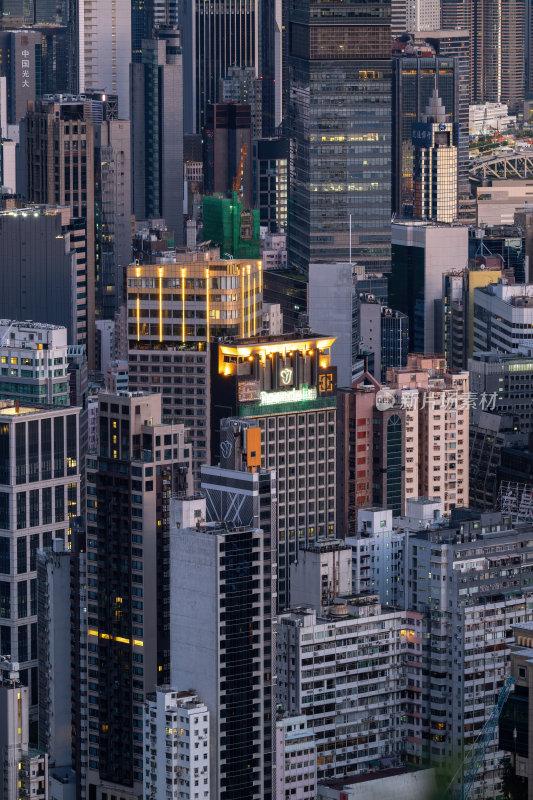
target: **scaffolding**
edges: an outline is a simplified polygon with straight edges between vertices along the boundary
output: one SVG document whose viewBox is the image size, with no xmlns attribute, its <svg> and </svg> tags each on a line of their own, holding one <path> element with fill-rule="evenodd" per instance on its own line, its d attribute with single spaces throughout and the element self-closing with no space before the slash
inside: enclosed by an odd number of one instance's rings
<svg viewBox="0 0 533 800">
<path fill-rule="evenodd" d="M 511 481 L 502 481 L 500 485 L 498 501 L 498 506 L 502 512 L 510 515 L 513 523 L 528 522 L 533 521 L 533 485 Z"/>
</svg>

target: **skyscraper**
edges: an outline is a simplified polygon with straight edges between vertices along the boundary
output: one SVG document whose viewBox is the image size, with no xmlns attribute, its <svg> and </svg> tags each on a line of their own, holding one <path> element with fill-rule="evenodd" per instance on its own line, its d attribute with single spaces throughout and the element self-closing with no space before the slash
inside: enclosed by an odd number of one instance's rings
<svg viewBox="0 0 533 800">
<path fill-rule="evenodd" d="M 171 493 L 189 490 L 190 451 L 183 424 L 161 424 L 161 396 L 138 393 L 101 394 L 98 409 L 99 452 L 88 457 L 87 496 L 87 554 L 93 567 L 88 578 L 88 626 L 93 692 L 89 697 L 89 727 L 99 728 L 99 737 L 89 745 L 89 797 L 92 787 L 120 786 L 121 797 L 139 797 L 143 775 L 143 741 L 142 726 L 144 697 L 156 684 L 169 682 L 169 505 Z"/>
<path fill-rule="evenodd" d="M 494 0 L 467 0 L 463 3 L 456 0 L 442 0 L 442 27 L 450 30 L 462 28 L 465 34 L 469 31 L 470 86 L 471 92 L 470 103 L 491 101 L 508 103 L 513 107 L 524 98 L 525 86 L 526 4 L 525 0 L 505 0 L 501 2 Z"/>
<path fill-rule="evenodd" d="M 219 98 L 219 81 L 225 78 L 230 67 L 254 67 L 257 74 L 259 63 L 258 32 L 259 16 L 259 0 L 241 0 L 238 4 L 231 0 L 224 0 L 214 5 L 198 0 L 180 1 L 179 14 L 183 40 L 183 72 L 184 78 L 183 119 L 186 133 L 200 133 L 205 125 L 207 104 L 217 102 Z"/>
<path fill-rule="evenodd" d="M 70 518 L 79 514 L 80 487 L 78 433 L 79 408 L 65 408 L 4 402 L 0 410 L 0 530 L 0 654 L 11 655 L 20 665 L 22 682 L 30 688 L 30 705 L 36 705 L 38 697 L 37 652 L 37 550 L 51 545 L 52 538 L 60 538 L 67 544 L 69 540 Z M 42 361 L 48 360 L 43 349 Z"/>
<path fill-rule="evenodd" d="M 289 4 L 289 88 L 290 94 L 288 124 L 290 143 L 288 252 L 289 266 L 306 272 L 310 263 L 359 260 L 371 271 L 388 271 L 390 262 L 391 88 L 390 0 L 379 0 L 370 6 L 357 0 L 344 3 L 292 0 Z"/>
<path fill-rule="evenodd" d="M 171 534 L 171 645 L 172 685 L 180 689 L 194 683 L 210 714 L 210 800 L 271 800 L 274 794 L 272 785 L 275 717 L 275 680 L 272 585 L 275 578 L 275 544 L 269 533 L 248 525 L 234 526 L 222 523 L 199 524 L 194 528 L 174 528 Z M 205 777 L 198 788 L 199 798 L 204 798 L 209 779 Z"/>
<path fill-rule="evenodd" d="M 110 94 L 117 94 L 119 98 L 119 110 L 121 119 L 130 119 L 129 68 L 131 57 L 131 0 L 78 0 L 77 13 L 77 26 L 79 65 L 78 92 L 84 93 L 98 88 Z"/>
<path fill-rule="evenodd" d="M 445 122 L 458 125 L 458 167 L 457 190 L 464 194 L 469 194 L 468 173 L 468 104 L 469 100 L 468 85 L 464 87 L 461 83 L 463 60 L 455 58 L 438 56 L 430 44 L 406 49 L 404 53 L 393 58 L 393 127 L 392 131 L 393 149 L 392 172 L 392 213 L 401 216 L 408 212 L 412 213 L 414 198 L 413 173 L 414 163 L 413 126 L 421 121 L 433 91 L 437 91 L 446 112 Z"/>
<path fill-rule="evenodd" d="M 168 228 L 174 232 L 174 239 L 177 244 L 183 243 L 183 124 L 187 116 L 182 113 L 183 101 L 183 89 L 182 54 L 179 30 L 175 27 L 159 28 L 154 38 L 143 40 L 140 63 L 131 64 L 133 171 L 133 192 L 134 212 L 137 219 L 165 219 Z"/>
<path fill-rule="evenodd" d="M 447 121 L 445 110 L 436 90 L 434 90 L 421 121 L 413 126 L 414 157 L 414 216 L 421 218 L 450 223 L 456 220 L 458 215 L 457 158 L 457 126 Z"/>
<path fill-rule="evenodd" d="M 212 458 L 216 459 L 219 453 L 221 466 L 241 470 L 245 464 L 276 471 L 278 494 L 278 587 L 279 607 L 284 608 L 288 602 L 289 566 L 296 558 L 300 546 L 316 539 L 335 536 L 336 451 L 335 429 L 336 419 L 336 367 L 331 366 L 330 353 L 335 338 L 316 336 L 306 330 L 291 334 L 241 339 L 212 346 L 212 394 L 217 398 L 212 410 Z"/>
</svg>

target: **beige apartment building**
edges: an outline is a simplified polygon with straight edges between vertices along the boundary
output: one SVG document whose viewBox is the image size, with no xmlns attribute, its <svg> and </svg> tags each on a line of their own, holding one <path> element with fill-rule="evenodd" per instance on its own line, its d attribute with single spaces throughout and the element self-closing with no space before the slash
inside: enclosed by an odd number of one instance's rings
<svg viewBox="0 0 533 800">
<path fill-rule="evenodd" d="M 448 514 L 454 506 L 467 506 L 469 497 L 469 408 L 476 399 L 471 396 L 469 390 L 469 373 L 465 371 L 446 371 L 442 357 L 411 354 L 406 368 L 394 368 L 388 371 L 388 387 L 396 392 L 396 401 L 406 411 L 405 434 L 405 497 L 427 496 L 438 497 L 443 501 L 443 514 Z"/>
</svg>

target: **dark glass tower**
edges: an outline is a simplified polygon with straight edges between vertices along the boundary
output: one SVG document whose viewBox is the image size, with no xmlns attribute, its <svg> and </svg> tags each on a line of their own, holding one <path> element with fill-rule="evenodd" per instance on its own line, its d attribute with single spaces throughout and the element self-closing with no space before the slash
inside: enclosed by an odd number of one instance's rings
<svg viewBox="0 0 533 800">
<path fill-rule="evenodd" d="M 311 262 L 348 261 L 350 254 L 350 216 L 353 259 L 362 263 L 371 271 L 388 271 L 390 265 L 391 79 L 390 0 L 348 0 L 344 4 L 327 0 L 290 0 L 288 6 L 288 41 L 290 166 L 289 235 L 288 245 L 290 266 L 305 272 Z"/>
</svg>

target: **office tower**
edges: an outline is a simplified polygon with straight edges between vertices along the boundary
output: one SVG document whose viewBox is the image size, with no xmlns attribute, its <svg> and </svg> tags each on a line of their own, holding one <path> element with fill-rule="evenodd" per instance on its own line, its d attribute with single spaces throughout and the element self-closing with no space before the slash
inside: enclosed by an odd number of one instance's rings
<svg viewBox="0 0 533 800">
<path fill-rule="evenodd" d="M 82 94 L 99 89 L 111 94 L 117 94 L 119 98 L 119 107 L 120 117 L 126 120 L 130 118 L 129 67 L 131 57 L 131 3 L 127 0 L 120 0 L 110 3 L 105 0 L 78 0 L 77 17 L 77 29 L 79 62 L 78 85 L 77 90 Z"/>
<path fill-rule="evenodd" d="M 311 608 L 299 608 L 280 615 L 277 628 L 277 649 L 278 703 L 292 715 L 305 714 L 309 727 L 315 732 L 317 749 L 317 777 L 319 781 L 367 772 L 381 755 L 416 765 L 421 763 L 421 744 L 424 726 L 422 693 L 423 679 L 423 619 L 421 613 L 383 609 L 377 595 L 340 596 L 321 613 Z M 378 636 L 380 643 L 380 665 L 368 665 L 367 648 L 374 647 Z M 335 687 L 335 714 L 323 713 L 329 687 Z M 409 661 L 409 685 L 417 688 L 406 699 L 407 675 L 401 666 Z M 352 725 L 345 722 L 348 714 L 354 714 Z M 320 673 L 312 668 L 319 658 Z"/>
<path fill-rule="evenodd" d="M 210 717 L 208 708 L 195 693 L 161 688 L 147 695 L 144 716 L 144 770 L 143 799 L 148 800 L 154 797 L 170 796 L 169 800 L 194 800 L 210 798 L 210 768 L 209 737 Z"/>
<path fill-rule="evenodd" d="M 468 228 L 438 223 L 404 220 L 392 222 L 392 259 L 394 267 L 389 280 L 389 305 L 408 315 L 410 336 L 409 346 L 412 353 L 437 353 L 442 351 L 442 277 L 445 272 L 464 269 L 468 263 Z"/>
<path fill-rule="evenodd" d="M 21 404 L 17 401 L 1 403 L 0 445 L 2 454 L 0 476 L 2 513 L 0 543 L 0 557 L 2 578 L 0 582 L 1 654 L 10 654 L 20 665 L 22 682 L 30 688 L 30 704 L 35 707 L 38 699 L 37 650 L 37 599 L 36 550 L 50 545 L 52 538 L 61 538 L 66 543 L 70 541 L 70 520 L 79 513 L 80 474 L 79 469 L 78 425 L 79 409 Z"/>
<path fill-rule="evenodd" d="M 113 319 L 120 307 L 125 301 L 125 269 L 131 261 L 131 179 L 130 122 L 122 119 L 104 119 L 96 129 L 95 148 L 95 179 L 97 188 L 95 210 L 95 240 L 96 262 L 95 288 L 96 292 L 95 305 L 97 316 L 104 319 Z"/>
<path fill-rule="evenodd" d="M 446 112 L 445 123 L 453 123 L 458 127 L 457 190 L 463 196 L 468 196 L 470 190 L 468 176 L 468 91 L 464 91 L 460 81 L 463 65 L 460 59 L 436 55 L 433 46 L 423 43 L 419 48 L 411 47 L 393 58 L 393 120 L 392 211 L 399 216 L 412 212 L 414 201 L 414 151 L 413 126 L 420 122 L 433 92 L 437 91 Z"/>
<path fill-rule="evenodd" d="M 12 268 L 9 272 L 3 271 L 0 278 L 0 314 L 5 318 L 23 320 L 32 319 L 67 328 L 67 341 L 83 345 L 87 344 L 87 282 L 85 221 L 72 217 L 69 207 L 29 205 L 20 209 L 13 209 L 0 212 L 0 259 L 4 263 L 10 263 Z"/>
<path fill-rule="evenodd" d="M 220 99 L 220 80 L 226 78 L 230 67 L 251 68 L 259 75 L 258 0 L 244 0 L 237 6 L 228 0 L 213 8 L 198 0 L 192 0 L 186 3 L 182 1 L 178 10 L 183 40 L 183 67 L 184 73 L 183 116 L 186 133 L 202 133 L 206 122 L 207 103 L 217 103 Z"/>
<path fill-rule="evenodd" d="M 275 579 L 275 542 L 269 534 L 251 526 L 234 527 L 223 523 L 199 524 L 194 528 L 175 528 L 171 535 L 171 682 L 176 688 L 194 686 L 210 712 L 209 746 L 211 755 L 210 775 L 198 789 L 210 785 L 210 800 L 237 800 L 245 797 L 251 800 L 272 800 L 272 786 L 275 720 L 275 678 L 272 585 Z"/>
<path fill-rule="evenodd" d="M 186 261 L 174 264 L 131 266 L 127 269 L 129 384 L 132 390 L 159 392 L 162 396 L 163 415 L 185 418 L 190 425 L 194 474 L 198 479 L 200 464 L 210 463 L 210 379 L 207 343 L 216 337 L 257 335 L 262 327 L 261 300 L 262 278 L 261 262 L 206 260 Z M 153 309 L 154 291 L 159 299 L 158 310 Z"/>
<path fill-rule="evenodd" d="M 95 242 L 94 229 L 95 219 L 94 148 L 94 125 L 84 119 L 84 103 L 80 98 L 61 97 L 57 100 L 50 101 L 40 100 L 29 104 L 25 122 L 27 195 L 29 202 L 42 204 L 53 203 L 70 207 L 72 217 L 83 218 L 86 237 L 86 260 L 85 269 L 86 291 L 86 340 L 90 365 L 93 357 L 95 303 Z M 58 170 L 52 169 L 55 163 L 55 158 L 59 159 Z"/>
<path fill-rule="evenodd" d="M 330 353 L 333 337 L 319 337 L 307 332 L 301 332 L 273 337 L 259 337 L 223 342 L 212 346 L 212 395 L 216 400 L 212 407 L 211 430 L 211 450 L 213 462 L 220 457 L 222 466 L 241 470 L 243 461 L 254 458 L 262 468 L 276 471 L 278 495 L 278 587 L 279 609 L 288 604 L 289 566 L 304 543 L 335 534 L 336 406 L 336 368 L 330 364 Z M 261 435 L 248 436 L 249 430 L 260 428 Z M 239 417 L 241 424 L 234 433 L 234 417 Z M 235 439 L 242 441 L 236 449 Z"/>
<path fill-rule="evenodd" d="M 510 648 L 514 641 L 512 626 L 533 621 L 533 611 L 527 586 L 532 572 L 531 527 L 514 528 L 508 516 L 497 512 L 478 513 L 451 521 L 448 528 L 437 526 L 409 535 L 406 568 L 412 569 L 417 563 L 418 574 L 427 576 L 408 585 L 408 608 L 425 612 L 431 636 L 426 656 L 426 668 L 430 671 L 432 688 L 425 713 L 432 735 L 423 742 L 424 756 L 437 768 L 463 756 L 477 739 L 490 714 L 509 671 Z M 496 736 L 489 743 L 472 788 L 474 796 L 494 796 L 501 791 L 502 753 Z M 519 569 L 520 584 L 514 582 L 507 571 Z"/>
<path fill-rule="evenodd" d="M 30 704 L 28 688 L 21 683 L 18 668 L 18 664 L 0 656 L 0 782 L 3 800 L 17 800 L 21 797 L 31 797 L 37 800 L 48 800 L 48 755 L 31 749 L 29 743 L 29 714 Z"/>
<path fill-rule="evenodd" d="M 454 222 L 458 216 L 458 153 L 457 149 L 458 131 L 457 125 L 447 121 L 446 112 L 436 90 L 434 90 L 421 122 L 413 125 L 414 157 L 413 177 L 414 181 L 414 217 L 448 223 Z"/>
<path fill-rule="evenodd" d="M 286 73 L 286 20 L 286 8 L 281 0 L 273 0 L 273 2 L 261 2 L 259 32 L 260 63 L 259 72 L 261 76 L 262 114 L 262 137 L 272 137 L 278 134 L 285 112 L 283 98 L 284 98 Z"/>
<path fill-rule="evenodd" d="M 279 305 L 283 316 L 283 329 L 285 333 L 293 332 L 301 325 L 307 314 L 308 300 L 308 277 L 301 273 L 281 268 L 264 270 L 263 298 L 264 302 Z"/>
<path fill-rule="evenodd" d="M 190 448 L 183 423 L 161 423 L 161 396 L 140 393 L 116 394 L 100 393 L 98 397 L 98 453 L 91 454 L 87 463 L 87 560 L 95 566 L 88 576 L 88 649 L 94 694 L 89 694 L 89 728 L 99 728 L 98 741 L 89 744 L 88 792 L 120 791 L 122 797 L 137 797 L 142 788 L 144 762 L 142 725 L 145 697 L 156 685 L 169 682 L 169 506 L 171 493 L 190 491 Z"/>
<path fill-rule="evenodd" d="M 316 762 L 316 755 L 317 747 L 315 734 L 307 722 L 307 717 L 303 715 L 279 715 L 276 724 L 276 797 L 287 797 L 294 787 L 296 796 L 302 800 L 313 800 L 317 795 Z"/>
<path fill-rule="evenodd" d="M 164 219 L 169 229 L 173 231 L 176 243 L 181 244 L 183 240 L 183 121 L 188 118 L 182 115 L 184 85 L 183 81 L 182 54 L 180 34 L 176 27 L 159 28 L 154 38 L 142 40 L 141 61 L 131 65 L 131 100 L 133 156 L 132 160 L 133 200 L 133 211 L 138 221 L 151 218 Z"/>
<path fill-rule="evenodd" d="M 253 142 L 253 182 L 254 206 L 259 208 L 261 226 L 266 226 L 270 233 L 280 233 L 287 228 L 287 175 L 288 147 L 286 138 L 280 137 L 269 139 L 260 139 Z"/>
<path fill-rule="evenodd" d="M 469 488 L 468 454 L 469 448 L 469 375 L 468 371 L 446 372 L 444 361 L 437 356 L 409 355 L 407 367 L 401 369 L 395 368 L 389 370 L 387 386 L 395 397 L 393 408 L 398 404 L 406 410 L 406 427 L 417 430 L 414 444 L 407 449 L 406 461 L 410 469 L 405 479 L 416 491 L 409 496 L 426 496 L 440 498 L 446 515 L 452 507 L 468 506 Z"/>
<path fill-rule="evenodd" d="M 322 14 L 323 4 L 314 0 L 291 0 L 288 11 L 290 33 L 288 58 L 290 93 L 288 128 L 290 155 L 289 179 L 291 200 L 288 225 L 288 260 L 291 268 L 306 272 L 310 263 L 330 263 L 352 260 L 360 261 L 371 271 L 388 271 L 390 266 L 391 81 L 390 1 L 383 0 L 370 9 L 355 0 L 340 4 L 328 4 L 328 14 Z"/>
<path fill-rule="evenodd" d="M 379 382 L 385 382 L 388 368 L 406 366 L 409 344 L 409 321 L 407 316 L 401 312 L 391 309 L 379 298 L 372 294 L 362 293 L 360 297 L 359 312 L 360 342 L 359 349 L 361 353 L 368 361 L 367 369 Z"/>
<path fill-rule="evenodd" d="M 418 495 L 418 460 L 415 454 L 418 430 L 417 420 L 408 421 L 409 415 L 407 410 L 399 405 L 392 408 L 378 408 L 377 393 L 380 387 L 374 379 L 366 373 L 353 388 L 339 390 L 337 397 L 338 426 L 337 431 L 337 534 L 342 538 L 352 535 L 356 529 L 359 509 L 375 505 L 391 507 L 397 516 L 404 510 L 406 498 Z"/>
<path fill-rule="evenodd" d="M 478 0 L 469 0 L 463 4 L 455 0 L 443 0 L 441 14 L 443 28 L 452 29 L 462 28 L 470 33 L 470 43 L 469 47 L 471 102 L 507 102 L 512 108 L 524 99 L 525 82 L 526 4 L 523 0 L 510 0 L 500 7 L 497 3 Z"/>
<path fill-rule="evenodd" d="M 246 67 L 242 68 L 233 66 L 229 68 L 226 76 L 220 80 L 219 104 L 234 103 L 250 105 L 251 126 L 253 139 L 260 139 L 262 135 L 262 92 L 265 85 L 265 76 L 258 77 L 254 67 Z"/>
<path fill-rule="evenodd" d="M 508 285 L 503 278 L 501 282 L 474 289 L 473 342 L 474 350 L 485 351 L 494 350 L 501 353 L 516 354 L 520 347 L 532 342 L 528 331 L 533 323 L 533 304 L 532 287 L 528 285 Z"/>
<path fill-rule="evenodd" d="M 10 125 L 17 125 L 26 113 L 28 101 L 34 101 L 37 95 L 41 93 L 41 35 L 37 32 L 29 30 L 5 30 L 0 32 L 0 69 L 7 79 L 7 120 Z"/>
<path fill-rule="evenodd" d="M 252 131 L 250 107 L 248 104 L 232 102 L 207 104 L 206 113 L 204 144 L 204 185 L 207 192 L 231 196 L 232 189 L 238 191 L 246 209 L 252 208 Z"/>
<path fill-rule="evenodd" d="M 324 330 L 336 337 L 331 349 L 331 363 L 337 367 L 337 386 L 342 387 L 350 387 L 357 376 L 359 363 L 358 359 L 360 340 L 359 295 L 353 265 L 349 262 L 327 263 L 313 263 L 309 265 L 308 302 L 308 317 L 310 328 L 319 334 Z"/>
<path fill-rule="evenodd" d="M 406 33 L 412 33 L 418 31 L 425 31 L 438 30 L 441 26 L 441 14 L 440 3 L 433 0 L 415 0 L 411 2 L 408 0 L 391 0 L 391 33 L 394 38 Z"/>
<path fill-rule="evenodd" d="M 19 322 L 12 320 L 0 320 L 0 398 L 5 399 L 18 400 L 24 403 L 42 403 L 60 405 L 69 405 L 69 390 L 66 328 L 43 323 Z"/>
</svg>

